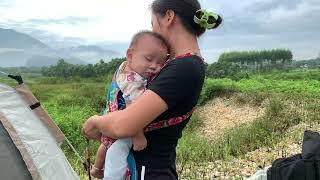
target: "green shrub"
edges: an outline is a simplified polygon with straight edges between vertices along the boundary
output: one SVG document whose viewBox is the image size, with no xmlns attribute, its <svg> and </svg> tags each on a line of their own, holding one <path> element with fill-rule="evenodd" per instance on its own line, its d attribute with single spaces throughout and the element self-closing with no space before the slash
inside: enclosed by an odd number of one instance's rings
<svg viewBox="0 0 320 180">
<path fill-rule="evenodd" d="M 215 97 L 217 97 L 223 95 L 230 95 L 238 90 L 237 89 L 235 86 L 233 81 L 228 79 L 206 79 L 206 80 L 202 89 L 202 91 L 200 95 L 199 101 L 198 101 L 200 105 L 202 105 L 209 100 Z"/>
</svg>

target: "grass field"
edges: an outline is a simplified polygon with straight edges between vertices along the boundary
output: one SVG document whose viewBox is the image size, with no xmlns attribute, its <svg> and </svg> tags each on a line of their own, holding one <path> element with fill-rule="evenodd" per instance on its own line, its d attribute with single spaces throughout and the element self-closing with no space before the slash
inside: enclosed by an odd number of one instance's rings
<svg viewBox="0 0 320 180">
<path fill-rule="evenodd" d="M 226 130 L 223 135 L 214 141 L 202 136 L 198 131 L 203 124 L 199 114 L 195 113 L 177 147 L 177 157 L 178 171 L 182 174 L 185 179 L 198 179 L 197 170 L 190 168 L 187 173 L 184 168 L 193 163 L 204 163 L 220 159 L 227 160 L 243 155 L 258 148 L 266 146 L 271 146 L 282 140 L 282 134 L 286 132 L 288 128 L 303 122 L 309 122 L 320 121 L 320 84 L 319 79 L 320 75 L 320 71 L 311 71 L 284 72 L 278 73 L 274 72 L 269 74 L 258 74 L 250 75 L 250 79 L 243 79 L 239 81 L 235 81 L 228 79 L 206 79 L 205 84 L 199 102 L 199 106 L 203 105 L 212 98 L 224 96 L 230 96 L 236 93 L 241 95 L 236 98 L 239 103 L 248 104 L 255 106 L 260 106 L 264 102 L 266 105 L 266 112 L 252 123 Z M 86 147 L 86 142 L 81 133 L 81 128 L 84 121 L 92 115 L 99 114 L 103 111 L 106 92 L 111 79 L 109 76 L 90 79 L 73 78 L 69 79 L 51 78 L 34 76 L 25 76 L 25 80 L 36 96 L 67 137 L 80 153 L 83 154 Z M 85 179 L 85 173 L 74 155 L 68 147 L 64 145 L 63 148 L 74 169 Z M 13 86 L 15 83 L 11 80 L 1 77 L 0 82 Z M 98 145 L 96 142 L 92 151 L 95 151 Z"/>
</svg>

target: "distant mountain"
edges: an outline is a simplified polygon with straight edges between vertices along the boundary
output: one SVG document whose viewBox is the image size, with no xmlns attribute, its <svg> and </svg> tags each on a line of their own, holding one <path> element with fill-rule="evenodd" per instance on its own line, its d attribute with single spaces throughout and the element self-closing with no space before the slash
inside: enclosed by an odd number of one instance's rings
<svg viewBox="0 0 320 180">
<path fill-rule="evenodd" d="M 0 28 L 0 66 L 4 67 L 27 66 L 46 66 L 55 64 L 60 59 L 64 59 L 68 62 L 74 64 L 87 64 L 89 63 L 94 64 L 98 62 L 101 58 L 106 62 L 114 58 L 122 57 L 122 55 L 114 51 L 106 50 L 98 46 L 80 46 L 68 48 L 58 49 L 54 49 L 50 47 L 42 42 L 26 34 L 18 32 L 14 30 L 8 29 L 4 29 Z"/>
<path fill-rule="evenodd" d="M 55 53 L 52 49 L 45 44 L 38 40 L 30 36 L 16 31 L 11 29 L 4 29 L 0 28 L 0 66 L 4 67 L 8 67 L 25 66 L 28 59 L 35 55 L 41 54 L 52 55 Z"/>
<path fill-rule="evenodd" d="M 27 53 L 23 50 L 7 50 L 9 51 L 1 52 L 0 55 L 0 67 L 10 67 L 25 66 L 27 59 L 31 57 L 31 55 Z"/>
<path fill-rule="evenodd" d="M 316 58 L 318 59 L 303 60 L 297 61 L 293 61 L 292 65 L 295 67 L 320 67 L 320 57 Z"/>
<path fill-rule="evenodd" d="M 28 35 L 15 31 L 11 29 L 4 29 L 0 28 L 0 48 L 11 48 L 18 49 L 31 50 L 33 51 L 41 49 L 42 50 L 50 51 L 50 48 L 46 45 L 40 41 Z"/>
<path fill-rule="evenodd" d="M 93 64 L 97 63 L 101 59 L 105 59 L 103 60 L 108 61 L 114 58 L 122 57 L 122 55 L 114 51 L 108 50 L 106 50 L 98 46 L 90 45 L 92 46 L 82 46 L 84 45 L 75 47 L 70 48 L 60 49 L 60 51 L 59 52 L 63 54 L 64 57 L 68 57 L 71 58 L 71 57 L 80 59 L 86 62 Z"/>
</svg>

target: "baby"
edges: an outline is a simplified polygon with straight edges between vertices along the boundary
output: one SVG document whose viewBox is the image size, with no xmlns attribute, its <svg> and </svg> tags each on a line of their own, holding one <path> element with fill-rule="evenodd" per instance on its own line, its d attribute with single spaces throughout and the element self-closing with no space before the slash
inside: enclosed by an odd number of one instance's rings
<svg viewBox="0 0 320 180">
<path fill-rule="evenodd" d="M 158 34 L 150 31 L 142 31 L 134 35 L 126 54 L 126 61 L 122 63 L 114 75 L 113 82 L 118 88 L 120 93 L 118 93 L 115 101 L 117 106 L 115 106 L 111 103 L 108 103 L 105 113 L 123 109 L 133 103 L 137 98 L 143 94 L 146 89 L 147 82 L 155 75 L 159 72 L 167 59 L 167 57 L 169 50 L 168 46 L 164 39 Z M 131 138 L 114 140 L 103 136 L 101 139 L 101 144 L 97 152 L 95 164 L 91 170 L 91 173 L 94 177 L 117 180 L 124 179 L 127 166 L 127 157 L 133 144 L 133 150 L 138 151 L 143 150 L 147 145 L 147 141 L 142 130 Z M 113 87 L 109 86 L 108 99 L 110 98 L 115 91 L 110 89 Z M 108 155 L 106 158 L 106 151 L 108 151 Z M 105 172 L 104 169 L 104 163 L 105 165 Z"/>
</svg>

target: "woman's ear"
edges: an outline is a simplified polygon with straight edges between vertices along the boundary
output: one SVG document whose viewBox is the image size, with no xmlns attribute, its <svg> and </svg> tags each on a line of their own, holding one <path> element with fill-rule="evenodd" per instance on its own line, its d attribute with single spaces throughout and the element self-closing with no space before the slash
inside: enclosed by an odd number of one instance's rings
<svg viewBox="0 0 320 180">
<path fill-rule="evenodd" d="M 172 25 L 173 21 L 174 22 L 176 14 L 173 10 L 167 10 L 165 16 L 165 22 L 164 22 L 166 26 L 168 26 Z"/>
<path fill-rule="evenodd" d="M 128 48 L 127 50 L 126 57 L 127 60 L 130 64 L 132 62 L 133 50 L 132 48 Z"/>
</svg>

